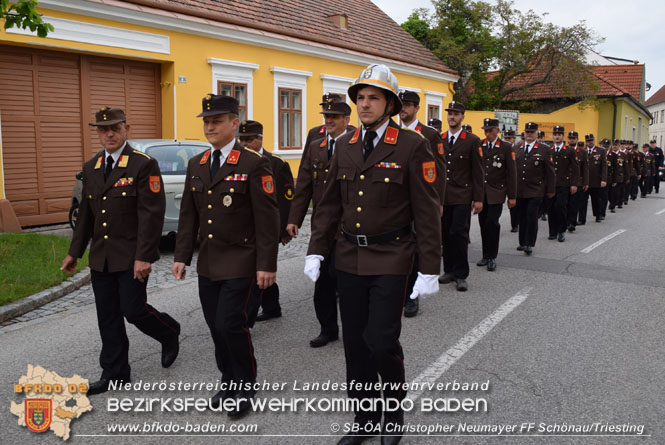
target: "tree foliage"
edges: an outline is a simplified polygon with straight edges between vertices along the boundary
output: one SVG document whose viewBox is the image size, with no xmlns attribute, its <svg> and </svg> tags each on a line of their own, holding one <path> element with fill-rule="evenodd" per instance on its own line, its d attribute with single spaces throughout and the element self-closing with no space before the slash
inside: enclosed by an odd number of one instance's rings
<svg viewBox="0 0 665 445">
<path fill-rule="evenodd" d="M 21 0 L 11 3 L 7 0 L 0 0 L 0 20 L 4 20 L 4 30 L 9 29 L 15 26 L 19 27 L 23 29 L 29 28 L 32 32 L 36 32 L 39 37 L 46 37 L 48 33 L 54 30 L 52 25 L 43 21 L 42 17 L 35 11 L 38 4 L 38 0 Z"/>
<path fill-rule="evenodd" d="M 509 101 L 513 107 L 528 106 L 526 91 L 536 86 L 546 84 L 569 98 L 588 95 L 590 91 L 597 91 L 598 86 L 585 63 L 586 52 L 602 41 L 583 21 L 571 26 L 559 26 L 546 21 L 546 14 L 541 16 L 531 10 L 523 12 L 514 8 L 511 0 L 497 0 L 493 3 L 477 0 L 433 0 L 434 11 L 430 14 L 426 9 L 417 9 L 402 26 L 428 48 L 448 66 L 456 70 L 461 76 L 455 86 L 455 99 L 466 104 L 468 109 L 494 109 Z M 426 33 L 423 24 L 429 25 Z"/>
</svg>

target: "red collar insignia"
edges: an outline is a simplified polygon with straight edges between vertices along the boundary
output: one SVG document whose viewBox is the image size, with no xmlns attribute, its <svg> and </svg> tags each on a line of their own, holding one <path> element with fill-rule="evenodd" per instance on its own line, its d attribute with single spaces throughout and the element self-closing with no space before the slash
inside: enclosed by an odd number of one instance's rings
<svg viewBox="0 0 665 445">
<path fill-rule="evenodd" d="M 361 129 L 359 128 L 358 127 L 349 142 L 351 144 L 356 143 L 359 137 Z"/>
<path fill-rule="evenodd" d="M 231 150 L 231 151 L 226 161 L 226 163 L 235 165 L 236 163 L 237 165 L 238 161 L 240 153 L 238 150 Z"/>
<path fill-rule="evenodd" d="M 460 135 L 460 139 L 465 140 L 466 138 L 466 132 L 462 131 Z"/>
<path fill-rule="evenodd" d="M 422 132 L 422 127 L 421 125 L 417 125 L 415 128 L 415 131 Z"/>
<path fill-rule="evenodd" d="M 325 132 L 325 126 L 321 126 L 320 131 L 319 129 L 319 134 L 324 134 Z"/>
<path fill-rule="evenodd" d="M 396 144 L 398 135 L 399 133 L 399 129 L 392 127 L 387 127 L 386 130 L 384 138 L 384 142 L 392 145 Z"/>
<path fill-rule="evenodd" d="M 210 155 L 211 151 L 209 150 L 208 149 L 203 155 L 200 162 L 201 165 L 206 164 L 207 161 Z"/>
</svg>

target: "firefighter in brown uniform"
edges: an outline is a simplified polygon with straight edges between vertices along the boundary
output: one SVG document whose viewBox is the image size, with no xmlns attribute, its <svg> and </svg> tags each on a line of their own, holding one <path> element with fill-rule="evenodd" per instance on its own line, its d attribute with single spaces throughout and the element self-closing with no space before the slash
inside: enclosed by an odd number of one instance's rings
<svg viewBox="0 0 665 445">
<path fill-rule="evenodd" d="M 186 265 L 190 265 L 197 235 L 201 238 L 197 266 L 200 302 L 215 346 L 215 357 L 225 387 L 211 398 L 210 409 L 218 409 L 223 400 L 230 400 L 226 406 L 233 405 L 227 414 L 231 417 L 238 417 L 250 409 L 249 399 L 255 395 L 256 363 L 249 329 L 254 323 L 253 317 L 259 303 L 257 296 L 252 290 L 255 285 L 264 290 L 275 282 L 279 234 L 279 213 L 275 196 L 275 186 L 268 159 L 254 151 L 243 147 L 235 140 L 235 133 L 239 125 L 237 100 L 231 97 L 208 94 L 202 102 L 203 131 L 213 148 L 190 159 L 181 204 L 173 268 L 175 279 L 184 279 Z"/>
<path fill-rule="evenodd" d="M 302 225 L 311 200 L 313 209 L 312 216 L 316 213 L 326 182 L 327 177 L 337 141 L 348 131 L 351 109 L 347 103 L 338 101 L 325 103 L 321 112 L 324 116 L 326 132 L 326 136 L 312 141 L 304 150 L 299 168 L 297 185 L 288 220 L 287 231 L 292 237 L 298 236 L 298 230 Z M 316 280 L 313 299 L 316 316 L 321 326 L 319 335 L 310 341 L 310 346 L 316 348 L 324 346 L 338 339 L 339 331 L 337 320 L 337 290 L 335 272 L 335 245 L 334 240 L 329 253 L 322 264 L 320 277 Z"/>
<path fill-rule="evenodd" d="M 255 151 L 268 158 L 275 183 L 275 189 L 280 215 L 280 241 L 285 246 L 292 238 L 286 231 L 287 221 L 291 204 L 294 197 L 293 177 L 288 163 L 263 148 L 263 127 L 261 123 L 253 120 L 245 120 L 240 123 L 238 131 L 238 140 L 244 147 Z M 273 318 L 281 317 L 281 307 L 279 303 L 279 288 L 276 282 L 266 289 L 262 290 L 255 286 L 254 291 L 258 293 L 262 311 L 256 317 L 256 321 L 263 321 Z"/>
<path fill-rule="evenodd" d="M 558 239 L 559 242 L 565 242 L 565 233 L 567 229 L 567 217 L 566 213 L 568 204 L 569 197 L 577 193 L 577 185 L 580 173 L 576 150 L 576 147 L 567 146 L 563 141 L 565 131 L 564 127 L 556 125 L 553 129 L 553 140 L 554 144 L 551 147 L 552 157 L 556 175 L 556 188 L 555 197 L 549 200 L 550 202 L 547 206 L 548 210 L 549 240 Z"/>
<path fill-rule="evenodd" d="M 400 401 L 406 396 L 403 387 L 393 388 L 405 382 L 403 352 L 399 341 L 402 309 L 406 295 L 405 290 L 414 255 L 418 250 L 420 267 L 412 296 L 438 293 L 437 275 L 440 265 L 440 211 L 436 183 L 436 163 L 424 137 L 416 132 L 401 128 L 389 117 L 398 114 L 401 107 L 396 78 L 385 65 L 369 65 L 349 88 L 349 96 L 356 106 L 364 128 L 343 136 L 337 143 L 323 196 L 313 217 L 312 232 L 304 271 L 313 281 L 318 278 L 320 262 L 328 255 L 332 239 L 336 237 L 336 264 L 348 383 L 356 383 L 347 390 L 349 398 L 358 400 L 380 398 L 382 391 L 366 387 L 381 382 L 389 386 L 383 390 L 383 398 Z M 383 412 L 362 409 L 356 412 L 355 422 L 360 429 L 343 437 L 339 444 L 359 444 L 377 432 Z M 382 444 L 397 444 L 401 438 L 402 432 L 388 435 L 403 423 L 403 410 L 385 413 Z"/>
<path fill-rule="evenodd" d="M 611 213 L 616 213 L 615 208 L 621 208 L 623 201 L 624 175 L 625 168 L 624 165 L 624 154 L 620 149 L 621 141 L 615 139 L 611 147 L 611 150 L 608 157 L 611 163 L 610 168 L 612 172 L 610 182 L 611 186 L 609 192 L 609 208 Z"/>
<path fill-rule="evenodd" d="M 417 118 L 417 113 L 420 109 L 419 105 L 420 101 L 418 94 L 412 91 L 403 91 L 398 94 L 402 102 L 402 108 L 399 114 L 402 125 L 407 128 L 421 133 L 428 141 L 431 150 L 437 163 L 437 174 L 439 201 L 442 207 L 445 194 L 446 182 L 446 168 L 443 144 L 440 133 L 434 129 L 421 123 Z M 407 300 L 404 310 L 404 317 L 413 317 L 417 315 L 419 308 L 419 299 L 415 298 Z M 416 254 L 407 289 L 407 294 L 410 294 L 416 279 L 418 270 L 418 255 Z"/>
<path fill-rule="evenodd" d="M 432 127 L 433 128 L 440 134 L 441 134 L 442 125 L 442 121 L 440 119 L 436 118 L 433 118 L 428 121 L 428 126 Z"/>
<path fill-rule="evenodd" d="M 95 114 L 96 122 L 90 125 L 95 126 L 103 149 L 84 165 L 82 199 L 76 226 L 67 256 L 63 260 L 61 269 L 71 273 L 92 239 L 89 256 L 89 264 L 102 346 L 100 362 L 103 372 L 100 380 L 90 384 L 87 394 L 91 395 L 106 392 L 110 382 L 130 381 L 131 369 L 128 360 L 129 344 L 123 317 L 143 332 L 162 344 L 161 366 L 168 367 L 175 361 L 179 351 L 180 324 L 167 314 L 159 311 L 147 303 L 146 287 L 152 263 L 159 259 L 159 243 L 163 226 L 165 207 L 165 197 L 161 175 L 157 161 L 146 154 L 133 149 L 126 141 L 129 128 L 124 111 L 118 108 L 103 107 Z"/>
<path fill-rule="evenodd" d="M 499 221 L 506 198 L 508 198 L 508 208 L 513 208 L 516 204 L 516 173 L 515 154 L 512 149 L 512 145 L 498 138 L 499 128 L 499 119 L 486 118 L 482 128 L 485 132 L 486 137 L 481 144 L 483 154 L 485 174 L 484 189 L 485 196 L 482 210 L 478 216 L 482 241 L 482 258 L 476 266 L 486 266 L 488 271 L 494 271 L 496 267 L 496 258 L 498 254 L 500 231 L 500 225 Z"/>
<path fill-rule="evenodd" d="M 516 233 L 518 232 L 518 218 L 517 207 L 516 205 L 509 209 L 510 217 L 511 228 L 511 232 Z M 502 135 L 505 142 L 509 143 L 512 148 L 515 144 L 516 135 L 514 130 L 506 130 Z"/>
<path fill-rule="evenodd" d="M 584 225 L 586 221 L 587 210 L 588 206 L 588 185 L 589 181 L 588 160 L 587 152 L 584 147 L 584 142 L 578 140 L 579 137 L 577 131 L 570 131 L 568 134 L 568 146 L 575 149 L 579 167 L 578 187 L 577 192 L 569 197 L 567 212 L 568 232 L 575 232 L 577 224 Z"/>
<path fill-rule="evenodd" d="M 649 150 L 650 147 L 649 144 L 643 144 L 643 153 L 640 153 L 642 164 L 641 178 L 639 184 L 641 196 L 642 198 L 646 198 L 648 192 L 652 186 L 651 184 L 655 165 L 655 157 Z"/>
<path fill-rule="evenodd" d="M 636 200 L 638 195 L 639 188 L 639 184 L 641 180 L 642 176 L 643 164 L 643 154 L 639 150 L 639 144 L 632 144 L 631 153 L 632 166 L 631 175 L 631 200 Z"/>
<path fill-rule="evenodd" d="M 591 199 L 592 211 L 597 223 L 602 222 L 603 216 L 602 212 L 603 196 L 603 189 L 607 184 L 607 156 L 604 149 L 595 145 L 595 138 L 593 134 L 588 134 L 585 136 L 586 146 L 586 150 L 589 162 L 589 194 Z"/>
<path fill-rule="evenodd" d="M 601 188 L 601 202 L 600 206 L 601 220 L 605 220 L 609 197 L 609 191 L 611 175 L 611 171 L 609 159 L 610 147 L 611 144 L 609 139 L 603 138 L 601 141 L 601 147 L 605 153 L 606 157 L 606 164 L 608 167 L 607 179 L 605 187 Z"/>
<path fill-rule="evenodd" d="M 551 198 L 555 196 L 556 177 L 550 148 L 546 145 L 536 142 L 536 133 L 538 129 L 538 124 L 529 122 L 525 124 L 524 140 L 519 146 L 515 146 L 517 170 L 517 205 L 519 217 L 519 245 L 517 250 L 524 251 L 527 255 L 531 254 L 536 242 L 538 230 L 538 212 L 544 196 Z"/>
<path fill-rule="evenodd" d="M 631 153 L 632 141 L 624 140 L 622 143 L 623 165 L 624 169 L 624 175 L 623 196 L 622 194 L 623 201 L 623 205 L 628 205 L 631 193 L 631 177 L 633 174 L 633 164 L 632 166 L 633 159 Z M 620 204 L 619 208 L 623 208 Z"/>
<path fill-rule="evenodd" d="M 466 280 L 469 274 L 468 251 L 471 209 L 475 215 L 483 210 L 484 190 L 484 169 L 479 138 L 471 133 L 462 130 L 462 123 L 465 113 L 465 107 L 461 102 L 452 101 L 446 110 L 449 130 L 442 135 L 447 166 L 447 182 L 444 200 L 444 208 L 442 218 L 442 232 L 444 272 L 439 279 L 439 283 L 448 283 L 456 280 L 456 287 L 458 291 L 466 291 L 468 287 Z"/>
<path fill-rule="evenodd" d="M 311 142 L 317 139 L 319 139 L 327 136 L 327 132 L 325 124 L 323 124 L 311 128 L 308 133 L 303 149 L 305 149 L 310 146 Z M 334 93 L 325 93 L 322 97 L 322 101 L 319 105 L 325 110 L 327 104 L 338 103 L 346 103 L 343 98 L 343 97 L 338 94 Z M 355 127 L 351 125 L 347 125 L 347 131 L 355 131 Z"/>
</svg>

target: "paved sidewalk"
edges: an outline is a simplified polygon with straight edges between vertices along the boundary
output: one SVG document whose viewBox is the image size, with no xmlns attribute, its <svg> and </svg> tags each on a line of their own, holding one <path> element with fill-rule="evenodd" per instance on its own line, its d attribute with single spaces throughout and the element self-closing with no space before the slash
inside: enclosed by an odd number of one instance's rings
<svg viewBox="0 0 665 445">
<path fill-rule="evenodd" d="M 87 284 L 61 298 L 15 318 L 0 323 L 0 334 L 6 332 L 20 328 L 27 324 L 39 323 L 43 317 L 54 316 L 68 311 L 73 312 L 78 311 L 95 302 L 91 284 Z M 176 281 L 171 272 L 173 261 L 173 251 L 161 253 L 161 258 L 152 265 L 153 269 L 148 282 L 148 295 L 157 292 L 161 289 L 167 289 L 191 283 L 197 279 L 196 264 L 198 257 L 198 252 L 194 256 L 191 266 L 187 268 L 187 279 L 180 281 Z M 310 232 L 310 215 L 307 215 L 302 228 L 298 237 L 285 246 L 280 245 L 278 261 L 306 255 Z"/>
</svg>

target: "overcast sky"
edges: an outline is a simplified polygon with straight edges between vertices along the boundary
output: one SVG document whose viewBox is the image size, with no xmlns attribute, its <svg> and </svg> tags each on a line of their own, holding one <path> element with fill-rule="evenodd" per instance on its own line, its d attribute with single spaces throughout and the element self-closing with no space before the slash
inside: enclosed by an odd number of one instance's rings
<svg viewBox="0 0 665 445">
<path fill-rule="evenodd" d="M 665 31 L 662 26 L 665 15 L 665 3 L 643 0 L 633 0 L 629 2 L 614 0 L 556 0 L 514 0 L 514 7 L 523 10 L 533 9 L 538 14 L 548 12 L 547 21 L 559 25 L 572 25 L 584 19 L 589 26 L 606 40 L 597 47 L 597 52 L 603 55 L 635 60 L 646 64 L 646 81 L 651 84 L 651 90 L 646 92 L 647 99 L 665 84 Z M 415 8 L 432 8 L 431 0 L 371 0 L 399 24 L 403 23 Z"/>
</svg>

